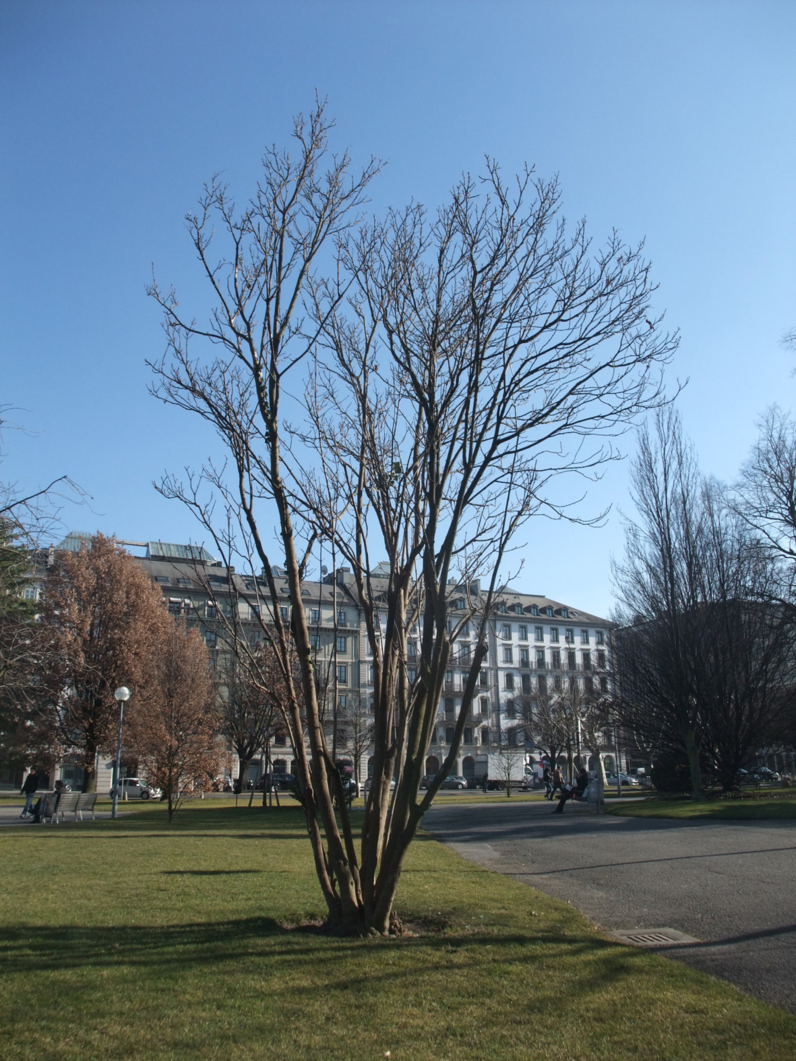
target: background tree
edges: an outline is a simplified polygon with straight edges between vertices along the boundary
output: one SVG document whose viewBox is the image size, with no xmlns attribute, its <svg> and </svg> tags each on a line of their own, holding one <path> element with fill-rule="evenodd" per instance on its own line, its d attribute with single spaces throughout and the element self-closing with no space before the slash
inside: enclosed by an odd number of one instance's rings
<svg viewBox="0 0 796 1061">
<path fill-rule="evenodd" d="M 280 705 L 284 700 L 283 681 L 272 647 L 265 642 L 259 642 L 252 652 L 254 667 L 247 666 L 245 661 L 231 654 L 226 655 L 227 662 L 221 673 L 222 688 L 219 695 L 218 724 L 220 733 L 230 741 L 239 761 L 238 777 L 240 790 L 244 791 L 249 765 L 265 747 L 277 729 L 284 727 Z"/>
<path fill-rule="evenodd" d="M 793 678 L 793 624 L 789 610 L 774 601 L 780 578 L 777 558 L 727 505 L 718 484 L 700 478 L 692 451 L 684 441 L 678 416 L 671 410 L 657 417 L 654 439 L 644 430 L 633 478 L 639 521 L 627 527 L 626 559 L 614 571 L 624 610 L 624 627 L 614 635 L 614 661 L 618 677 L 617 709 L 622 723 L 658 755 L 683 756 L 688 760 L 692 794 L 699 796 L 705 769 L 727 789 L 735 787 L 741 767 L 751 762 L 785 708 Z"/>
<path fill-rule="evenodd" d="M 762 539 L 770 549 L 790 561 L 796 560 L 796 423 L 777 406 L 772 406 L 759 423 L 759 437 L 742 469 L 734 490 L 733 509 Z"/>
<path fill-rule="evenodd" d="M 353 775 L 358 787 L 362 780 L 361 769 L 363 759 L 368 750 L 372 746 L 374 734 L 374 719 L 366 697 L 355 692 L 346 692 L 345 703 L 338 708 L 337 726 L 338 730 L 337 750 L 339 755 L 349 755 L 353 763 Z"/>
<path fill-rule="evenodd" d="M 366 225 L 357 214 L 378 164 L 370 163 L 354 177 L 346 155 L 325 160 L 330 124 L 320 107 L 296 123 L 297 159 L 270 149 L 257 193 L 239 213 L 222 185 L 211 184 L 188 225 L 214 304 L 205 324 L 184 313 L 173 292 L 153 285 L 151 292 L 164 310 L 168 352 L 155 366 L 158 397 L 209 421 L 222 440 L 231 468 L 210 464 L 185 484 L 168 478 L 161 488 L 191 506 L 211 535 L 268 581 L 274 641 L 290 696 L 288 715 L 309 835 L 331 925 L 346 932 L 385 932 L 398 926 L 391 912 L 405 853 L 426 810 L 455 761 L 487 648 L 487 625 L 494 608 L 506 551 L 524 522 L 540 509 L 559 516 L 573 515 L 545 488 L 561 473 L 589 475 L 616 455 L 604 440 L 661 399 L 659 372 L 676 345 L 650 307 L 652 290 L 641 247 L 628 247 L 614 233 L 601 249 L 593 249 L 582 222 L 570 232 L 558 216 L 559 188 L 527 171 L 508 184 L 490 161 L 481 182 L 464 176 L 434 217 L 415 205 Z M 320 716 L 301 578 L 313 541 L 331 541 L 353 574 L 374 667 L 374 765 L 358 848 L 346 809 L 334 814 L 339 781 Z M 449 753 L 432 787 L 420 798 L 418 791 L 454 638 L 471 621 L 477 631 Z M 290 593 L 291 625 L 281 620 L 266 529 L 275 523 Z M 298 656 L 306 715 L 306 744 L 289 658 L 293 643 Z M 406 640 L 416 631 L 419 643 L 417 680 L 406 680 Z M 453 595 L 465 601 L 449 624 Z"/>
<path fill-rule="evenodd" d="M 49 634 L 39 695 L 41 708 L 49 713 L 49 725 L 62 750 L 76 753 L 84 772 L 84 791 L 95 790 L 97 753 L 113 747 L 118 710 L 113 691 L 125 683 L 142 703 L 152 692 L 152 661 L 170 618 L 165 611 L 159 591 L 131 556 L 118 548 L 112 540 L 98 534 L 92 538 L 89 547 L 76 552 L 58 552 L 45 583 L 41 620 Z"/>
<path fill-rule="evenodd" d="M 206 647 L 198 631 L 166 616 L 167 622 L 156 654 L 150 659 L 147 692 L 138 694 L 132 708 L 126 744 L 138 757 L 140 770 L 150 782 L 163 790 L 168 807 L 168 818 L 171 823 L 178 808 L 197 782 L 203 785 L 216 774 L 222 751 L 216 739 L 218 730 L 217 691 L 211 670 Z"/>
<path fill-rule="evenodd" d="M 512 786 L 519 783 L 518 775 L 522 775 L 525 760 L 524 743 L 524 735 L 521 729 L 514 731 L 507 731 L 501 734 L 501 741 L 494 750 L 490 758 L 493 769 L 493 776 L 504 783 L 507 799 L 511 796 Z"/>
</svg>

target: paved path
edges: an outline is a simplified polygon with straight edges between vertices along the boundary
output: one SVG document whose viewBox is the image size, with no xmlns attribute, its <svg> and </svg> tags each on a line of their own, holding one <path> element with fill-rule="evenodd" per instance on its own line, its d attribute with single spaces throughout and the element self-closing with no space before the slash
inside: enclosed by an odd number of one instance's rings
<svg viewBox="0 0 796 1061">
<path fill-rule="evenodd" d="M 667 947 L 661 952 L 729 981 L 753 995 L 796 1013 L 796 822 L 724 822 L 636 819 L 592 814 L 587 808 L 570 804 L 563 815 L 552 816 L 550 803 L 506 803 L 496 805 L 433 807 L 424 821 L 424 827 L 467 859 L 518 879 L 548 894 L 569 901 L 596 924 L 610 931 L 670 927 L 698 939 L 700 943 Z"/>
</svg>

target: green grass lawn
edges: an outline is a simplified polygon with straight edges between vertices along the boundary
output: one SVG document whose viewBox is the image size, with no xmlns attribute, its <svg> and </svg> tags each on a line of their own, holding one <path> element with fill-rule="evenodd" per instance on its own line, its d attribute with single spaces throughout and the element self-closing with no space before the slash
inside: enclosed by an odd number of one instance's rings
<svg viewBox="0 0 796 1061">
<path fill-rule="evenodd" d="M 796 1053 L 796 1018 L 654 953 L 627 948 L 603 939 L 569 906 L 467 862 L 424 836 L 412 847 L 401 887 L 397 912 L 418 929 L 415 936 L 389 940 L 335 939 L 307 927 L 323 913 L 299 810 L 235 809 L 221 800 L 188 805 L 171 828 L 160 805 L 145 805 L 120 821 L 13 828 L 0 831 L 0 912 L 1 935 L 0 1058 L 42 1061 L 260 1059 L 372 1059 L 510 1061 L 540 1056 L 550 1061 L 577 1059 L 786 1059 Z"/>
<path fill-rule="evenodd" d="M 608 813 L 621 816 L 654 818 L 741 820 L 779 820 L 796 818 L 796 791 L 786 790 L 781 792 L 743 793 L 736 798 L 717 798 L 706 800 L 693 800 L 683 797 L 675 799 L 657 798 L 620 806 L 614 805 L 608 808 Z"/>
</svg>

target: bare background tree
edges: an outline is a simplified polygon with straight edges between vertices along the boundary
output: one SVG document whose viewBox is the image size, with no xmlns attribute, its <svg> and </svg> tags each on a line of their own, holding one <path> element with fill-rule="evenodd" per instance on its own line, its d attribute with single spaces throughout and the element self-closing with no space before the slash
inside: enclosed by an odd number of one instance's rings
<svg viewBox="0 0 796 1061">
<path fill-rule="evenodd" d="M 296 756 L 306 822 L 331 927 L 350 932 L 400 930 L 391 912 L 405 854 L 420 821 L 456 758 L 486 649 L 486 632 L 508 550 L 523 524 L 536 512 L 579 519 L 548 487 L 562 474 L 593 475 L 617 454 L 605 440 L 661 399 L 660 370 L 676 346 L 676 337 L 661 334 L 642 248 L 626 246 L 614 233 L 601 249 L 593 248 L 581 222 L 570 233 L 558 214 L 559 188 L 527 171 L 507 183 L 491 160 L 481 181 L 463 176 L 434 217 L 415 205 L 368 224 L 359 215 L 376 162 L 353 175 L 348 156 L 328 156 L 329 122 L 321 105 L 295 125 L 296 159 L 270 148 L 257 192 L 240 212 L 217 181 L 209 186 L 188 227 L 213 298 L 209 317 L 202 324 L 184 312 L 172 290 L 153 285 L 150 292 L 163 309 L 168 352 L 153 365 L 159 398 L 205 419 L 219 435 L 228 463 L 210 464 L 184 484 L 167 478 L 162 491 L 189 504 L 207 528 L 218 522 L 232 529 L 229 549 L 254 560 L 268 583 L 273 639 L 290 698 L 286 719 Z M 308 550 L 316 539 L 332 542 L 351 571 L 365 617 L 365 634 L 374 672 L 374 776 L 357 845 L 320 715 L 301 581 Z M 454 639 L 468 621 L 475 626 L 473 650 L 450 751 L 435 781 L 421 799 L 418 790 Z M 292 606 L 289 626 L 280 618 L 268 532 L 274 523 Z M 415 631 L 420 647 L 416 682 L 406 680 L 406 640 Z M 306 742 L 290 660 L 293 645 L 298 656 L 306 717 Z M 466 602 L 449 626 L 449 609 L 454 594 Z"/>
<path fill-rule="evenodd" d="M 688 761 L 692 795 L 700 796 L 705 771 L 727 791 L 738 783 L 740 769 L 753 763 L 786 712 L 794 682 L 794 629 L 792 612 L 776 599 L 782 578 L 778 556 L 728 504 L 717 483 L 700 478 L 692 450 L 684 440 L 678 416 L 670 410 L 658 415 L 653 435 L 645 429 L 641 434 L 639 455 L 633 470 L 634 498 L 639 514 L 638 522 L 628 524 L 625 560 L 615 566 L 615 579 L 623 607 L 623 627 L 614 635 L 614 660 L 619 680 L 618 713 L 623 724 L 657 754 L 683 755 Z"/>
</svg>

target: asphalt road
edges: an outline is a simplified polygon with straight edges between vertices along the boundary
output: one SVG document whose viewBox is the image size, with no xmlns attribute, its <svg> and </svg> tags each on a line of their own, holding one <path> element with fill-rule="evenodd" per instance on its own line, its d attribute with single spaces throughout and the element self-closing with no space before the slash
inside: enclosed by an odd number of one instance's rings
<svg viewBox="0 0 796 1061">
<path fill-rule="evenodd" d="M 424 820 L 424 827 L 464 857 L 569 902 L 598 926 L 609 931 L 672 928 L 697 939 L 697 943 L 664 947 L 660 952 L 731 982 L 752 995 L 796 1013 L 796 822 L 723 822 L 635 819 L 593 814 L 585 807 L 568 804 L 564 814 L 552 816 L 550 802 L 511 804 L 508 800 L 497 805 L 434 806 Z"/>
</svg>

